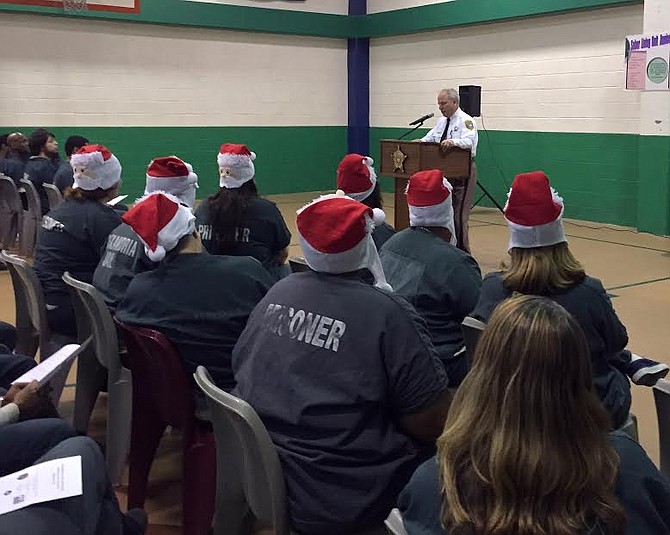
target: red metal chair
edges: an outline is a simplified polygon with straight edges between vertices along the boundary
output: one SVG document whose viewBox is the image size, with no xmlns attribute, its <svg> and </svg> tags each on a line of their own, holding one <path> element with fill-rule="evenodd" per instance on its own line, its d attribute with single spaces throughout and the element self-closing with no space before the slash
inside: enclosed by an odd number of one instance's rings
<svg viewBox="0 0 670 535">
<path fill-rule="evenodd" d="M 133 393 L 128 498 L 128 508 L 143 507 L 146 497 L 149 472 L 159 443 L 168 424 L 183 431 L 183 535 L 205 535 L 210 533 L 215 505 L 216 481 L 216 454 L 214 437 L 210 423 L 196 418 L 191 382 L 172 343 L 161 333 L 151 329 L 126 325 L 115 319 L 123 333 L 128 353 L 128 364 L 132 372 Z"/>
</svg>

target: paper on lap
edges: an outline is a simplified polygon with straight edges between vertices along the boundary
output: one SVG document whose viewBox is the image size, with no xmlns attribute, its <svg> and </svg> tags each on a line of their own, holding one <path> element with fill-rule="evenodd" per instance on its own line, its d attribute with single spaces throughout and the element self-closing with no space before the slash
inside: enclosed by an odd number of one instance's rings
<svg viewBox="0 0 670 535">
<path fill-rule="evenodd" d="M 0 478 L 0 515 L 8 513 L 35 504 L 77 496 L 83 495 L 82 472 L 82 460 L 80 456 L 60 458 L 35 465 L 9 475 Z"/>
<path fill-rule="evenodd" d="M 57 374 L 65 372 L 66 375 L 69 371 L 69 366 L 74 358 L 76 351 L 80 348 L 80 344 L 69 344 L 64 346 L 47 358 L 43 360 L 36 366 L 11 383 L 16 384 L 29 383 L 36 379 L 42 385 L 51 381 Z"/>
</svg>

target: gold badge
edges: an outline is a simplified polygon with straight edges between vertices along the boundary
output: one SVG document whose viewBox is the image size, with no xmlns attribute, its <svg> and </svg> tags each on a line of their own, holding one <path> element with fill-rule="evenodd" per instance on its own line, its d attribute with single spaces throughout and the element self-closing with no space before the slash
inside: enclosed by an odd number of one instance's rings
<svg viewBox="0 0 670 535">
<path fill-rule="evenodd" d="M 469 130 L 473 130 L 474 128 L 474 124 L 472 120 L 466 120 L 464 123 L 465 127 Z"/>
<path fill-rule="evenodd" d="M 399 170 L 403 173 L 405 173 L 404 166 L 404 162 L 407 157 L 401 150 L 399 144 L 396 150 L 391 155 L 393 159 L 394 167 L 394 171 Z"/>
</svg>

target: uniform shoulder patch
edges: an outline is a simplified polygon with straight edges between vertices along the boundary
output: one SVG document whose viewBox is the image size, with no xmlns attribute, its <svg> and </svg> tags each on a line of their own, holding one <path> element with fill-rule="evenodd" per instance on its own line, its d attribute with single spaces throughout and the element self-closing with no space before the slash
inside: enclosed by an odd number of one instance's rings
<svg viewBox="0 0 670 535">
<path fill-rule="evenodd" d="M 474 123 L 472 120 L 466 120 L 464 123 L 465 127 L 469 130 L 473 130 L 475 128 Z"/>
</svg>

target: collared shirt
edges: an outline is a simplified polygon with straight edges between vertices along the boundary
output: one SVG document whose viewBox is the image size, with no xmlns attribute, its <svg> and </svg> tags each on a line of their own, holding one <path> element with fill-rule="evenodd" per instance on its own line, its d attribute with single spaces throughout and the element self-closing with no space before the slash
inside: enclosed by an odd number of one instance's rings
<svg viewBox="0 0 670 535">
<path fill-rule="evenodd" d="M 455 146 L 464 149 L 470 149 L 473 157 L 476 155 L 478 140 L 477 126 L 472 117 L 458 108 L 449 120 L 449 128 L 446 139 L 452 140 Z M 438 120 L 436 125 L 420 140 L 424 142 L 440 142 L 445 129 L 447 125 L 447 118 L 443 117 Z"/>
</svg>

